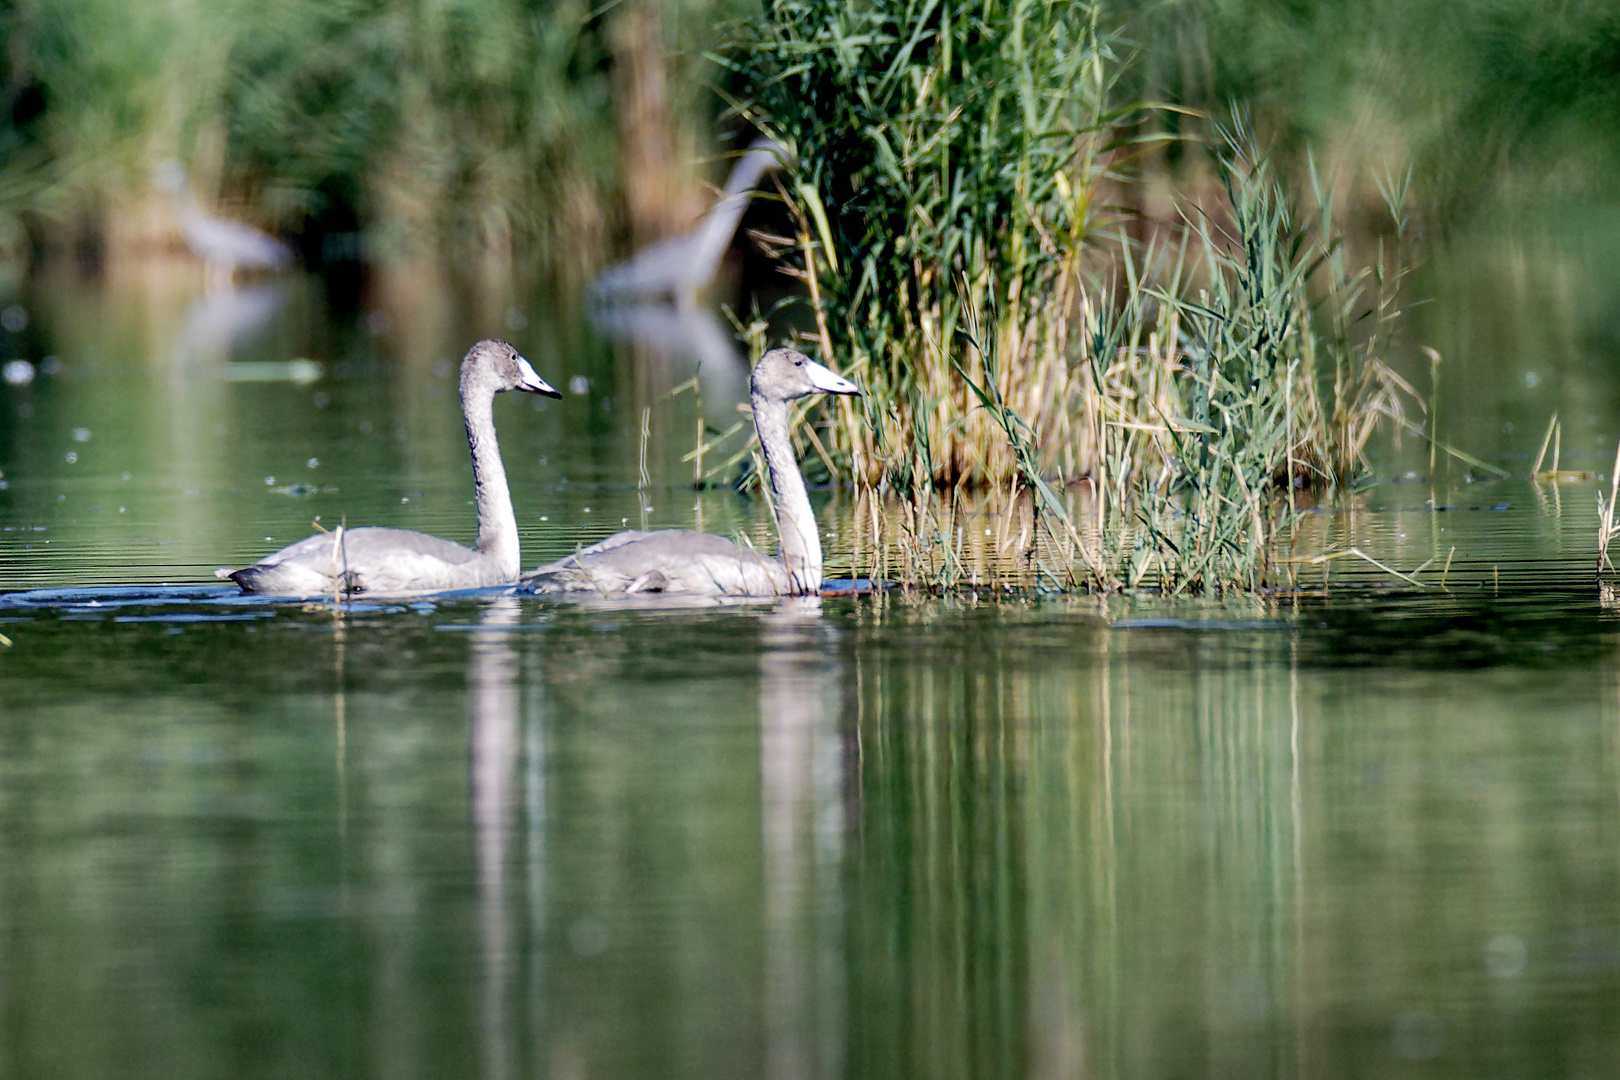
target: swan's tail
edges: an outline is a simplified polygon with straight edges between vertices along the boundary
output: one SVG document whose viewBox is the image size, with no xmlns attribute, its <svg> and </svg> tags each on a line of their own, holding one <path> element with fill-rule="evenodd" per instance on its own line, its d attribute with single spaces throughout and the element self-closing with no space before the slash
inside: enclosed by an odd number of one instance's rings
<svg viewBox="0 0 1620 1080">
<path fill-rule="evenodd" d="M 625 583 L 619 575 L 601 572 L 600 566 L 595 573 L 577 554 L 550 564 L 544 565 L 522 575 L 519 580 L 519 590 L 539 595 L 557 595 L 569 593 L 593 592 L 604 596 L 624 590 Z"/>
<path fill-rule="evenodd" d="M 215 572 L 216 576 L 234 581 L 245 593 L 259 593 L 267 591 L 264 586 L 268 584 L 270 576 L 264 567 L 256 565 L 232 571 L 222 569 Z"/>
<path fill-rule="evenodd" d="M 522 575 L 519 580 L 519 587 L 521 591 L 542 595 L 555 594 L 576 591 L 579 587 L 577 571 L 550 565 Z"/>
</svg>

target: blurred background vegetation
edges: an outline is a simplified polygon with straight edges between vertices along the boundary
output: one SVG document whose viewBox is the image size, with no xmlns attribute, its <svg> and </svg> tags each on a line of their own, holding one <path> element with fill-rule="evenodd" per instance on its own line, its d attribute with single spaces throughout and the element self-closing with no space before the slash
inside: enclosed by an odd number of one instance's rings
<svg viewBox="0 0 1620 1080">
<path fill-rule="evenodd" d="M 1308 147 L 1356 183 L 1364 207 L 1381 212 L 1372 176 L 1385 167 L 1414 169 L 1414 191 L 1433 224 L 1451 227 L 1474 215 L 1560 202 L 1620 199 L 1620 125 L 1620 8 L 1605 0 L 1134 0 L 1117 0 L 1116 9 L 1140 48 L 1129 84 L 1136 92 L 1218 115 L 1237 103 L 1251 110 L 1277 150 L 1296 157 Z M 1173 131 L 1189 127 L 1177 113 L 1158 114 Z M 1185 148 L 1171 145 L 1165 158 L 1173 164 L 1185 159 Z"/>
<path fill-rule="evenodd" d="M 625 0 L 593 7 L 571 0 L 6 0 L 0 3 L 0 248 L 9 259 L 117 254 L 167 242 L 168 220 L 148 181 L 153 164 L 174 157 L 188 162 L 202 197 L 296 240 L 310 266 L 364 252 L 377 260 L 431 250 L 580 269 L 692 219 L 706 203 L 701 182 L 721 170 L 724 100 L 748 94 L 737 71 L 705 59 L 735 19 L 760 21 L 751 0 Z M 1307 148 L 1344 177 L 1343 192 L 1376 217 L 1375 173 L 1412 166 L 1418 216 L 1432 227 L 1555 201 L 1620 199 L 1620 9 L 1602 0 L 1115 0 L 1100 9 L 1101 25 L 1124 34 L 1116 75 L 1121 100 L 1167 100 L 1219 118 L 1237 105 L 1251 112 L 1262 140 L 1293 161 Z M 1187 143 L 1172 143 L 1143 160 L 1149 177 L 1196 183 L 1206 157 Z M 1208 126 L 1200 117 L 1168 111 L 1151 114 L 1147 126 L 1202 138 Z"/>
<path fill-rule="evenodd" d="M 709 3 L 635 0 L 594 10 L 582 0 L 275 0 L 149 0 L 6 0 L 0 11 L 0 244 L 11 257 L 118 254 L 165 242 L 167 218 L 148 181 L 154 164 L 176 157 L 189 165 L 201 199 L 299 241 L 304 262 L 313 266 L 361 253 L 378 261 L 431 249 L 511 260 L 594 250 L 615 233 L 630 241 L 693 209 L 692 164 L 704 157 L 716 106 L 703 90 L 702 57 L 716 13 Z"/>
</svg>

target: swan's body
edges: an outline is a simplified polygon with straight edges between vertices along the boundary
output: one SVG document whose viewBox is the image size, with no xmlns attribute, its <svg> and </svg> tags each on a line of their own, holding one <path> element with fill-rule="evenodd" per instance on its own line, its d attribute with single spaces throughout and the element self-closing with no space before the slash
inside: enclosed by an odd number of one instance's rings
<svg viewBox="0 0 1620 1080">
<path fill-rule="evenodd" d="M 508 343 L 486 340 L 475 344 L 460 365 L 460 392 L 473 465 L 479 536 L 474 549 L 415 531 L 387 528 L 354 528 L 318 534 L 289 546 L 244 569 L 219 574 L 238 583 L 245 592 L 304 598 L 335 594 L 406 595 L 509 584 L 520 574 L 521 558 L 516 522 L 493 424 L 493 395 L 508 389 L 560 397 Z"/>
<path fill-rule="evenodd" d="M 490 555 L 427 534 L 395 528 L 363 527 L 313 535 L 281 550 L 254 565 L 225 575 L 239 584 L 245 592 L 308 598 L 334 594 L 400 595 L 485 587 L 510 583 L 517 576 Z"/>
<path fill-rule="evenodd" d="M 756 139 L 734 165 L 721 198 L 691 231 L 650 244 L 626 261 L 604 270 L 594 283 L 597 299 L 610 303 L 668 299 L 680 304 L 688 304 L 712 279 L 762 176 L 782 163 L 783 151 L 775 141 L 763 137 Z"/>
<path fill-rule="evenodd" d="M 210 284 L 229 286 L 237 268 L 280 270 L 290 266 L 293 260 L 292 250 L 279 240 L 248 224 L 210 214 L 203 210 L 193 194 L 185 168 L 172 160 L 157 167 L 154 178 L 157 185 L 169 193 L 180 232 L 188 247 L 207 265 Z"/>
<path fill-rule="evenodd" d="M 718 535 L 681 530 L 631 531 L 618 533 L 573 555 L 525 575 L 528 586 L 538 592 L 592 591 L 605 596 L 644 593 L 751 596 L 787 595 L 795 591 L 784 563 Z"/>
<path fill-rule="evenodd" d="M 822 556 L 818 526 L 793 451 L 788 428 L 790 402 L 813 393 L 858 394 L 858 387 L 792 349 L 777 349 L 765 354 L 751 375 L 751 398 L 755 427 L 766 460 L 780 542 L 775 559 L 716 535 L 677 530 L 624 532 L 522 576 L 526 587 L 538 593 L 590 592 L 606 596 L 652 592 L 669 594 L 759 596 L 815 594 L 821 588 Z"/>
</svg>

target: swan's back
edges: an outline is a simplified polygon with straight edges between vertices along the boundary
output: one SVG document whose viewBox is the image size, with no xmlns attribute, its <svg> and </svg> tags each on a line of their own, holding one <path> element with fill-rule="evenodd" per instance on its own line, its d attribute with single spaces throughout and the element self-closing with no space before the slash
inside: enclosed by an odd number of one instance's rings
<svg viewBox="0 0 1620 1080">
<path fill-rule="evenodd" d="M 528 590 L 543 594 L 591 592 L 606 596 L 650 592 L 697 595 L 771 596 L 791 593 L 790 577 L 779 561 L 717 535 L 680 530 L 641 531 L 624 531 L 567 557 L 523 575 L 521 581 Z"/>
<path fill-rule="evenodd" d="M 281 596 L 310 597 L 330 595 L 335 591 L 351 594 L 399 595 L 485 587 L 509 582 L 494 559 L 475 550 L 424 533 L 391 528 L 367 527 L 342 530 L 339 548 L 339 532 L 320 533 L 278 551 L 254 565 L 226 575 L 247 592 Z"/>
</svg>

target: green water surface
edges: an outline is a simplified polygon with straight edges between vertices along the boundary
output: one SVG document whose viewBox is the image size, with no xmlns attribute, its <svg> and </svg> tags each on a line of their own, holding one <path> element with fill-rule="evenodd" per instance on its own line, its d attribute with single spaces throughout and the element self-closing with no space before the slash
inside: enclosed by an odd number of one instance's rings
<svg viewBox="0 0 1620 1080">
<path fill-rule="evenodd" d="M 1386 484 L 1310 517 L 1310 544 L 1357 545 L 1399 569 L 1451 557 L 1456 578 L 1422 590 L 1343 564 L 1348 587 L 1229 603 L 894 596 L 730 606 L 552 604 L 492 595 L 332 607 L 243 600 L 212 575 L 309 533 L 324 521 L 413 527 L 471 540 L 470 474 L 455 404 L 454 363 L 472 338 L 508 335 L 559 388 L 578 376 L 582 390 L 546 405 L 504 397 L 496 407 L 529 566 L 628 524 L 699 526 L 771 539 L 756 502 L 722 491 L 693 493 L 680 457 L 691 446 L 697 403 L 666 392 L 693 373 L 691 358 L 615 343 L 542 303 L 447 299 L 437 287 L 378 284 L 355 311 L 295 281 L 258 323 L 202 306 L 193 281 L 19 282 L 30 325 L 5 341 L 39 366 L 32 383 L 0 388 L 0 1077 L 1608 1077 L 1620 1071 L 1620 627 L 1592 578 L 1596 491 L 1606 480 L 1620 380 L 1590 327 L 1530 366 L 1511 333 L 1441 400 L 1453 436 L 1516 472 L 1561 402 L 1568 453 L 1605 478 L 1554 486 L 1428 474 L 1426 453 L 1408 445 L 1381 463 Z M 830 552 L 847 560 L 849 511 L 836 493 L 819 494 Z M 638 489 L 642 410 L 648 411 L 650 482 Z M 1462 372 L 1462 334 L 1440 337 L 1448 363 Z M 723 420 L 732 404 L 712 389 L 703 410 Z M 312 360 L 319 374 L 254 366 Z"/>
</svg>

